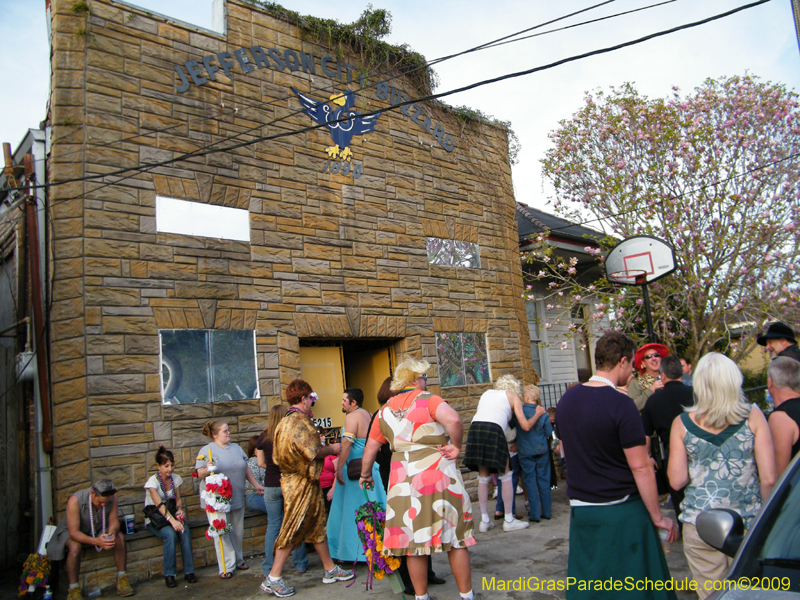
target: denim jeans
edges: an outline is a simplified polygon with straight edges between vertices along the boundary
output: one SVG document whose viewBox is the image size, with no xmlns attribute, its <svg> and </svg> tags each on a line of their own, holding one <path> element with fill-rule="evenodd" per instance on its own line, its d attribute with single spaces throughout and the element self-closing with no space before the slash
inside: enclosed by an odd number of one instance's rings
<svg viewBox="0 0 800 600">
<path fill-rule="evenodd" d="M 510 457 L 510 465 L 512 472 L 512 508 L 511 513 L 516 515 L 515 504 L 516 492 L 521 473 L 520 469 L 519 454 Z M 498 482 L 498 490 L 496 506 L 496 512 L 503 513 L 505 512 L 504 501 L 502 497 L 502 487 Z"/>
<path fill-rule="evenodd" d="M 283 520 L 284 505 L 281 487 L 265 487 L 263 497 L 257 494 L 252 494 L 246 497 L 246 504 L 249 509 L 261 511 L 267 514 L 268 522 L 265 537 L 265 558 L 262 564 L 262 572 L 268 576 L 274 562 L 273 548 L 280 531 Z M 303 543 L 298 548 L 292 552 L 292 560 L 297 571 L 304 572 L 308 569 L 308 554 Z"/>
<path fill-rule="evenodd" d="M 192 554 L 191 533 L 187 525 L 183 533 L 178 532 L 170 525 L 160 529 L 157 529 L 148 523 L 147 529 L 150 533 L 162 539 L 163 547 L 163 572 L 164 576 L 176 576 L 176 570 L 177 561 L 176 552 L 176 540 L 179 540 L 183 559 L 183 568 L 184 574 L 195 573 Z"/>
<path fill-rule="evenodd" d="M 529 456 L 519 455 L 522 477 L 527 490 L 529 501 L 529 515 L 531 519 L 538 520 L 542 517 L 551 518 L 550 462 L 550 452 L 539 455 Z"/>
</svg>

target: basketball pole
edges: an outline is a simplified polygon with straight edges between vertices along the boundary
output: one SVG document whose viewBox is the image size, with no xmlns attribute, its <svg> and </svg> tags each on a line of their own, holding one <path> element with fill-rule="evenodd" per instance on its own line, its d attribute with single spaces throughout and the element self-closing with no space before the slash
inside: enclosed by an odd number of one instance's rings
<svg viewBox="0 0 800 600">
<path fill-rule="evenodd" d="M 646 321 L 648 332 L 648 338 L 650 343 L 655 343 L 656 341 L 650 307 L 650 302 L 648 288 L 647 283 L 642 285 L 644 305 L 645 312 L 646 316 Z"/>
<path fill-rule="evenodd" d="M 650 305 L 649 294 L 647 284 L 646 274 L 636 275 L 636 285 L 641 286 L 643 295 L 644 308 L 648 333 L 648 339 L 650 343 L 655 343 L 656 341 L 652 319 Z"/>
</svg>

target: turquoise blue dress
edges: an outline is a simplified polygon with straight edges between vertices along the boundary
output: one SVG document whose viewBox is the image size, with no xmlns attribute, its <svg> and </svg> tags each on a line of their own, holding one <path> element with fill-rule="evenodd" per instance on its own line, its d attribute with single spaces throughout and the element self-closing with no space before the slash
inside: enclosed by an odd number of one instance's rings
<svg viewBox="0 0 800 600">
<path fill-rule="evenodd" d="M 366 502 L 363 491 L 358 484 L 358 480 L 349 480 L 347 476 L 347 466 L 345 465 L 343 471 L 345 482 L 344 487 L 337 482 L 327 523 L 327 534 L 330 553 L 333 559 L 348 562 L 366 562 L 362 544 L 358 536 L 355 514 L 358 508 Z M 372 470 L 372 476 L 375 482 L 374 489 L 368 492 L 369 500 L 380 502 L 385 508 L 386 502 L 386 493 L 380 476 L 378 464 L 374 462 Z M 352 445 L 348 458 L 348 463 L 363 456 L 366 443 L 366 439 L 357 438 Z"/>
</svg>

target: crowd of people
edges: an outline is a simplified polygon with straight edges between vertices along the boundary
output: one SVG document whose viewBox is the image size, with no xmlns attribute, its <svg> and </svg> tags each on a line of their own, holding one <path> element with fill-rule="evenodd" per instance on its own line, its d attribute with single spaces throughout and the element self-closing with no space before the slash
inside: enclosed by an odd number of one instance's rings
<svg viewBox="0 0 800 600">
<path fill-rule="evenodd" d="M 696 518 L 704 509 L 725 508 L 738 512 L 747 530 L 776 481 L 800 447 L 800 355 L 792 329 L 781 323 L 773 323 L 757 341 L 774 356 L 768 368 L 767 387 L 776 407 L 767 420 L 761 409 L 744 397 L 742 372 L 730 358 L 713 351 L 701 357 L 695 369 L 690 359 L 671 356 L 665 345 L 650 343 L 636 349 L 632 341 L 620 333 L 610 332 L 598 340 L 595 350 L 596 373 L 587 382 L 567 390 L 556 406 L 556 430 L 568 463 L 567 490 L 570 501 L 570 522 L 568 575 L 579 580 L 626 579 L 668 580 L 670 576 L 657 530 L 668 543 L 682 537 L 684 553 L 701 600 L 711 594 L 705 583 L 723 579 L 731 560 L 704 542 L 696 532 Z M 630 598 L 676 598 L 675 590 L 652 588 L 625 593 Z M 566 598 L 616 598 L 618 590 L 569 590 Z M 669 495 L 664 505 L 675 509 L 677 524 L 663 516 L 658 494 Z"/>
<path fill-rule="evenodd" d="M 477 473 L 480 534 L 494 527 L 489 512 L 489 487 L 494 475 L 500 483 L 494 519 L 503 519 L 503 532 L 519 531 L 552 516 L 551 488 L 556 461 L 569 466 L 566 475 L 570 511 L 568 577 L 581 581 L 635 578 L 657 581 L 670 579 L 661 539 L 669 543 L 683 537 L 683 549 L 701 600 L 708 594 L 703 582 L 722 579 L 731 560 L 701 540 L 695 526 L 698 514 L 709 508 L 733 508 L 749 528 L 774 484 L 800 449 L 800 354 L 792 329 L 774 322 L 758 340 L 774 357 L 768 369 L 767 388 L 775 406 L 768 418 L 742 394 L 743 375 L 733 360 L 712 351 L 696 362 L 672 356 L 664 345 L 651 343 L 638 348 L 622 333 L 608 332 L 595 344 L 595 373 L 586 383 L 571 386 L 549 412 L 540 405 L 540 389 L 505 374 L 480 397 L 464 447 L 463 466 Z M 462 600 L 475 600 L 468 548 L 476 543 L 471 502 L 457 464 L 465 434 L 461 416 L 444 399 L 427 391 L 428 362 L 407 358 L 377 393 L 380 407 L 373 415 L 363 408 L 364 394 L 356 387 L 343 391 L 341 443 L 327 443 L 312 422 L 311 409 L 317 398 L 308 382 L 298 379 L 287 385 L 284 404 L 271 407 L 264 432 L 249 439 L 247 452 L 232 441 L 228 423 L 211 420 L 202 431 L 211 441 L 199 450 L 193 472 L 200 482 L 221 473 L 231 485 L 226 529 L 214 543 L 221 579 L 248 567 L 242 550 L 245 507 L 267 514 L 261 589 L 283 599 L 296 593 L 282 575 L 290 554 L 298 574 L 308 571 L 310 548 L 320 556 L 325 584 L 353 579 L 355 573 L 335 564 L 367 561 L 353 514 L 367 500 L 386 506 L 381 554 L 398 558 L 406 594 L 428 600 L 428 583 L 445 583 L 432 570 L 431 555 L 445 551 Z M 46 549 L 51 560 L 67 559 L 68 600 L 81 599 L 78 577 L 84 545 L 112 552 L 118 571 L 117 590 L 122 597 L 134 594 L 127 577 L 125 543 L 117 511 L 117 492 L 112 481 L 103 479 L 69 497 L 66 513 Z M 173 453 L 162 445 L 155 454 L 155 472 L 144 485 L 145 527 L 163 543 L 163 573 L 167 587 L 177 587 L 177 549 L 180 545 L 185 581 L 196 584 L 191 535 Z M 569 589 L 566 598 L 614 598 L 617 590 Z M 528 520 L 522 520 L 515 505 L 516 472 L 525 490 Z M 647 589 L 624 597 L 675 598 L 675 591 Z M 675 511 L 677 523 L 662 515 L 660 494 Z M 210 507 L 207 515 L 211 528 L 219 526 Z"/>
</svg>

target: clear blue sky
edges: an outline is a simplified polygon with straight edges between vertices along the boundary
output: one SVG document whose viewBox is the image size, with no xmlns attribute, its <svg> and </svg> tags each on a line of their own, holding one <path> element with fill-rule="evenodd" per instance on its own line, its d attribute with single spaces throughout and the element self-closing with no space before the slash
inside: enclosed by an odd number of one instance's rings
<svg viewBox="0 0 800 600">
<path fill-rule="evenodd" d="M 582 105 L 584 91 L 633 82 L 640 91 L 651 96 L 667 96 L 674 84 L 688 92 L 708 77 L 749 73 L 800 91 L 800 58 L 789 0 L 776 0 L 734 16 L 609 54 L 597 56 L 535 74 L 484 87 L 444 99 L 449 104 L 466 105 L 511 123 L 522 144 L 519 164 L 513 169 L 516 199 L 543 209 L 549 191 L 542 185 L 539 162 L 548 146 L 547 134 Z M 612 45 L 703 18 L 748 3 L 744 0 L 675 0 L 664 5 L 620 17 L 476 53 L 437 65 L 441 91 L 552 62 L 569 56 Z M 601 0 L 499 0 L 492 2 L 473 0 L 444 0 L 437 2 L 414 0 L 372 0 L 374 7 L 389 9 L 393 17 L 393 31 L 388 41 L 407 44 L 430 60 L 466 49 L 587 7 Z M 0 41 L 3 46 L 0 62 L 5 81 L 0 88 L 0 140 L 16 147 L 29 127 L 36 127 L 45 116 L 49 82 L 49 52 L 46 30 L 44 0 L 0 0 Z M 205 27 L 211 28 L 211 0 L 138 0 L 133 4 Z M 295 0 L 284 5 L 301 13 L 352 23 L 366 7 L 367 1 Z M 660 0 L 616 0 L 587 13 L 536 31 L 541 31 L 654 4 Z"/>
</svg>

